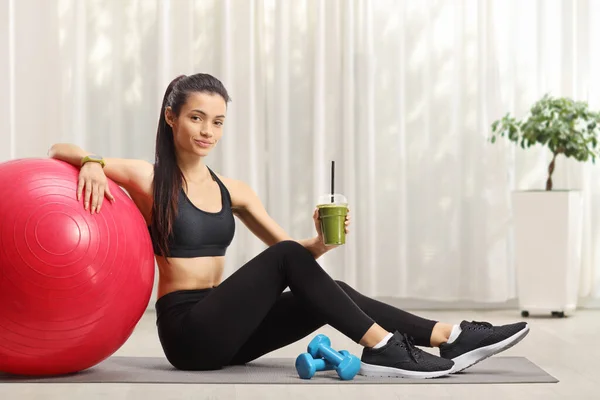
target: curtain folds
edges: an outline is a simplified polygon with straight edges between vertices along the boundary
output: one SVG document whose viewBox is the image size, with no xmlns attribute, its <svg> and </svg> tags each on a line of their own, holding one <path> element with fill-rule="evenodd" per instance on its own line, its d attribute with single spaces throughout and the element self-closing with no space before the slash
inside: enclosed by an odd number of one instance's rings
<svg viewBox="0 0 600 400">
<path fill-rule="evenodd" d="M 511 190 L 543 188 L 550 154 L 540 147 L 524 151 L 505 141 L 489 144 L 490 124 L 508 111 L 521 117 L 544 92 L 585 100 L 598 110 L 600 101 L 600 27 L 594 23 L 600 13 L 599 1 L 521 0 L 99 0 L 0 0 L 0 129 L 0 161 L 21 157 L 44 156 L 51 143 L 68 141 L 105 156 L 153 159 L 156 125 L 165 88 L 176 75 L 209 72 L 222 80 L 232 96 L 223 138 L 206 162 L 221 174 L 246 181 L 258 193 L 270 214 L 297 240 L 315 234 L 311 217 L 317 196 L 330 189 L 330 161 L 336 160 L 336 190 L 348 196 L 353 220 L 347 244 L 319 260 L 333 277 L 344 280 L 367 295 L 445 301 L 503 302 L 516 297 L 513 249 Z M 558 158 L 555 188 L 583 189 L 585 200 L 584 246 L 580 296 L 600 299 L 600 196 L 598 168 Z M 266 247 L 239 223 L 237 235 L 228 253 L 226 276 Z"/>
</svg>

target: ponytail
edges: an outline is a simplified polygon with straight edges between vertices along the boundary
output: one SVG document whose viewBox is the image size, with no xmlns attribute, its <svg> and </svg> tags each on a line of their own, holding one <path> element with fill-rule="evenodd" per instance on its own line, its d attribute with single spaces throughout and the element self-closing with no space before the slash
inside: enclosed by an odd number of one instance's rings
<svg viewBox="0 0 600 400">
<path fill-rule="evenodd" d="M 164 95 L 158 125 L 155 148 L 155 156 L 153 186 L 153 203 L 151 221 L 151 233 L 156 243 L 161 256 L 168 257 L 168 243 L 172 233 L 174 220 L 177 214 L 177 204 L 179 191 L 182 186 L 183 175 L 177 163 L 172 127 L 166 122 L 165 111 L 173 102 L 174 87 L 186 75 L 181 75 L 173 80 L 168 86 Z"/>
</svg>

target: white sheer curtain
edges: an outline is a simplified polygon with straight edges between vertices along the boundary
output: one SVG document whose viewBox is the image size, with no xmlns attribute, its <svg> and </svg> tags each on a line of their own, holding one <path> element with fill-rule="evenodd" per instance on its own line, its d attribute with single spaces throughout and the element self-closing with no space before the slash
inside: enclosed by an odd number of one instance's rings
<svg viewBox="0 0 600 400">
<path fill-rule="evenodd" d="M 521 115 L 544 93 L 573 96 L 600 109 L 600 29 L 595 22 L 600 15 L 600 1 L 370 0 L 161 0 L 0 0 L 0 160 L 44 155 L 52 142 L 69 141 L 106 156 L 153 159 L 154 138 L 161 99 L 168 82 L 181 73 L 210 72 L 222 80 L 233 98 L 223 140 L 207 161 L 219 173 L 246 181 L 256 190 L 272 216 L 296 239 L 313 235 L 312 212 L 317 196 L 329 188 L 329 164 L 336 160 L 336 188 L 350 199 L 353 222 L 348 244 L 320 260 L 334 278 L 342 279 L 368 295 L 448 301 L 502 302 L 515 297 L 510 192 L 515 189 L 543 188 L 548 154 L 541 149 L 519 150 L 507 143 L 488 144 L 489 124 L 507 111 Z M 600 297 L 600 193 L 597 167 L 559 160 L 555 187 L 583 189 L 586 201 L 584 268 L 581 283 L 581 297 Z M 228 254 L 227 276 L 265 247 L 238 223 L 238 234 Z"/>
</svg>

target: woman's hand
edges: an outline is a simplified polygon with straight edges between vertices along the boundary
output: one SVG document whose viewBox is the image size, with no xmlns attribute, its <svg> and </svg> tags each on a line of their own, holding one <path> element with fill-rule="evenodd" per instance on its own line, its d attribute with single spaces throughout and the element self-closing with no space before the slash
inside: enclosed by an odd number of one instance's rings
<svg viewBox="0 0 600 400">
<path fill-rule="evenodd" d="M 94 162 L 87 162 L 80 170 L 77 192 L 77 200 L 79 201 L 83 194 L 84 202 L 84 210 L 90 210 L 91 214 L 98 213 L 102 206 L 104 197 L 105 197 L 114 203 L 114 198 L 111 193 L 108 185 L 108 181 L 101 165 Z"/>
<path fill-rule="evenodd" d="M 317 238 L 321 244 L 322 242 L 323 244 L 323 235 L 319 218 L 318 208 L 315 208 L 314 212 L 313 213 L 313 218 L 315 225 L 315 226 L 317 233 Z M 348 210 L 345 221 L 345 231 L 346 235 L 349 234 L 350 216 L 350 208 L 348 208 Z M 334 246 L 326 246 L 327 250 L 337 247 L 337 245 L 332 245 Z"/>
</svg>

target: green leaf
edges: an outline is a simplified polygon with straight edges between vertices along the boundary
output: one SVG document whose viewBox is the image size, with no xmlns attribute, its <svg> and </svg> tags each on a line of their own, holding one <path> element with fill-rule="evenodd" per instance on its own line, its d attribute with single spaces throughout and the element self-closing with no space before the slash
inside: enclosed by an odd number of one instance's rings
<svg viewBox="0 0 600 400">
<path fill-rule="evenodd" d="M 516 118 L 507 113 L 490 125 L 494 134 L 490 141 L 495 144 L 498 136 L 505 137 L 524 149 L 538 144 L 544 146 L 553 153 L 559 153 L 582 162 L 590 160 L 594 162 L 600 155 L 598 135 L 600 135 L 600 111 L 589 110 L 587 102 L 577 101 L 567 97 L 556 98 L 546 93 L 530 107 L 529 114 L 521 119 Z"/>
</svg>

